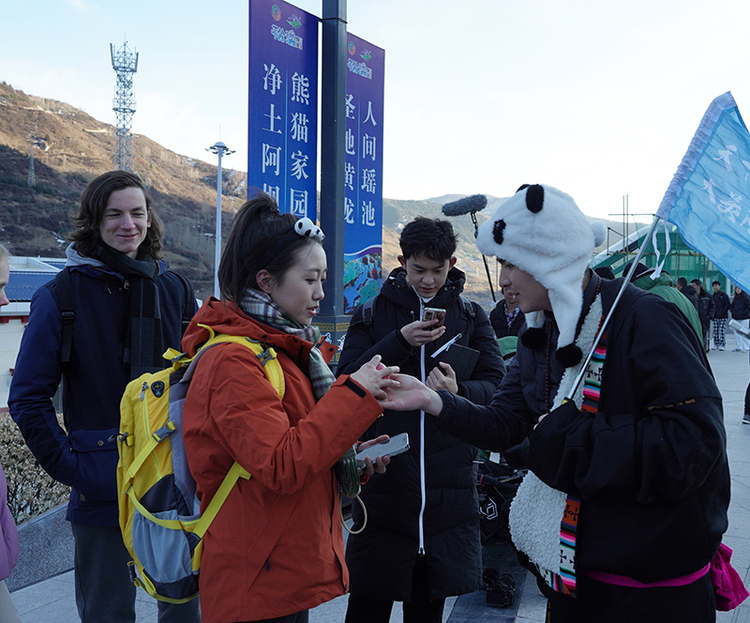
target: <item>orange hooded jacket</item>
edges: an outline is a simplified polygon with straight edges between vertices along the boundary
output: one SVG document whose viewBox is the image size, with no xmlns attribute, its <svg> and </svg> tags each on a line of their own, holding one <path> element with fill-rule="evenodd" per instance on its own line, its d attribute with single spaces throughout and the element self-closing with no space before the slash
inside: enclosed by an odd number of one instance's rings
<svg viewBox="0 0 750 623">
<path fill-rule="evenodd" d="M 183 349 L 191 354 L 208 338 L 208 332 L 197 324 L 208 324 L 217 333 L 247 336 L 275 347 L 286 379 L 283 402 L 265 376 L 259 360 L 243 345 L 227 344 L 212 348 L 202 357 L 189 388 L 184 409 L 184 437 L 189 466 L 196 481 L 202 510 L 209 503 L 235 459 L 252 475 L 250 480 L 239 480 L 205 536 L 200 583 L 201 610 L 204 623 L 224 623 L 280 617 L 314 607 L 346 592 L 349 584 L 339 514 L 340 499 L 332 466 L 383 411 L 372 395 L 348 376 L 341 376 L 317 404 L 306 371 L 312 344 L 252 320 L 231 303 L 225 304 L 212 298 L 197 313 L 183 338 Z"/>
</svg>

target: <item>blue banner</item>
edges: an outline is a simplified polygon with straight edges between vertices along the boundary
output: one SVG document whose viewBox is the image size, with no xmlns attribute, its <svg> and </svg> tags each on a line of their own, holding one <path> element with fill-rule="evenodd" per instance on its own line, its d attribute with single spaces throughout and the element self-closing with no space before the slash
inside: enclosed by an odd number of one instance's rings
<svg viewBox="0 0 750 623">
<path fill-rule="evenodd" d="M 385 51 L 349 33 L 347 37 L 347 86 L 346 107 L 345 222 L 344 313 L 352 313 L 355 307 L 373 297 L 380 290 L 382 265 L 383 149 L 383 128 Z"/>
<path fill-rule="evenodd" d="M 281 211 L 316 219 L 318 87 L 318 17 L 280 0 L 250 0 L 249 52 L 248 195 L 257 187 L 275 197 Z"/>
<path fill-rule="evenodd" d="M 731 93 L 727 92 L 714 100 L 709 107 L 660 205 L 657 216 L 667 220 L 677 226 L 682 237 L 688 245 L 707 257 L 725 274 L 745 291 L 750 292 L 750 135 Z"/>
</svg>

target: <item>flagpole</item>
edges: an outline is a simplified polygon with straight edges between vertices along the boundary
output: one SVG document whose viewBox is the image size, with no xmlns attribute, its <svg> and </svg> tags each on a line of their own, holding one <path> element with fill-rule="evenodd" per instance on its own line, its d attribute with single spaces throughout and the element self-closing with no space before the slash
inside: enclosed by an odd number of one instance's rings
<svg viewBox="0 0 750 623">
<path fill-rule="evenodd" d="M 652 224 L 637 253 L 635 258 L 632 262 L 615 299 L 598 332 L 595 338 L 590 351 L 585 359 L 581 368 L 574 382 L 573 386 L 567 399 L 572 400 L 576 392 L 586 373 L 586 369 L 592 358 L 600 339 L 603 335 L 625 289 L 636 269 L 638 263 L 642 257 L 649 240 L 653 234 L 660 220 L 662 220 L 660 216 L 655 215 Z"/>
</svg>

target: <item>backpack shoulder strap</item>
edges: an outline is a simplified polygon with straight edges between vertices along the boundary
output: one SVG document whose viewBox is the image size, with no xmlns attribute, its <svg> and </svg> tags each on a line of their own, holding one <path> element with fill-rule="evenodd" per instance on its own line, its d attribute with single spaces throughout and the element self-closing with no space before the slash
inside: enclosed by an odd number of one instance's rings
<svg viewBox="0 0 750 623">
<path fill-rule="evenodd" d="M 207 325 L 198 325 L 209 330 L 210 337 L 197 353 L 191 364 L 192 367 L 204 352 L 209 348 L 221 343 L 234 343 L 241 344 L 249 348 L 260 361 L 267 379 L 275 389 L 281 400 L 285 394 L 285 386 L 284 373 L 278 360 L 278 356 L 274 348 L 248 337 L 224 334 L 215 334 L 212 328 Z"/>
<path fill-rule="evenodd" d="M 476 313 L 475 304 L 469 299 L 462 294 L 458 297 L 460 302 L 462 312 L 468 320 L 469 324 L 469 338 L 473 339 L 474 324 L 474 320 Z"/>
<path fill-rule="evenodd" d="M 362 322 L 367 326 L 372 325 L 374 309 L 375 302 L 379 295 L 379 293 L 364 303 L 362 309 Z"/>
<path fill-rule="evenodd" d="M 474 303 L 462 294 L 458 296 L 462 307 L 465 314 L 471 319 L 475 318 L 476 311 L 474 305 Z"/>
<path fill-rule="evenodd" d="M 69 268 L 64 268 L 55 275 L 60 310 L 62 317 L 62 337 L 61 362 L 65 364 L 70 362 L 72 347 L 72 334 L 73 324 L 75 317 L 75 304 L 72 280 Z"/>
</svg>

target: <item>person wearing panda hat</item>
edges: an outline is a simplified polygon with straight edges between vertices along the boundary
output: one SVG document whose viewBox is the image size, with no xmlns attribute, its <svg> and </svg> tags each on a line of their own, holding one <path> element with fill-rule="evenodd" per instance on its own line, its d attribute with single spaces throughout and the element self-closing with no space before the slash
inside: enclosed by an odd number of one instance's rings
<svg viewBox="0 0 750 623">
<path fill-rule="evenodd" d="M 603 227 L 589 222 L 569 195 L 547 185 L 521 186 L 478 231 L 477 246 L 482 253 L 496 256 L 502 263 L 500 284 L 526 314 L 527 328 L 521 331 L 515 360 L 489 405 L 478 405 L 448 392 L 431 390 L 410 376 L 394 375 L 400 386 L 388 388 L 384 409 L 421 409 L 434 416 L 434 426 L 467 442 L 499 452 L 529 436 L 529 471 L 510 507 L 509 520 L 512 539 L 522 561 L 535 572 L 549 599 L 549 620 L 555 623 L 647 622 L 704 623 L 715 620 L 715 601 L 709 569 L 726 529 L 730 486 L 721 398 L 695 332 L 675 305 L 627 284 L 577 390 L 574 382 L 622 285 L 622 279 L 604 280 L 587 267 L 593 249 L 603 241 Z"/>
</svg>

